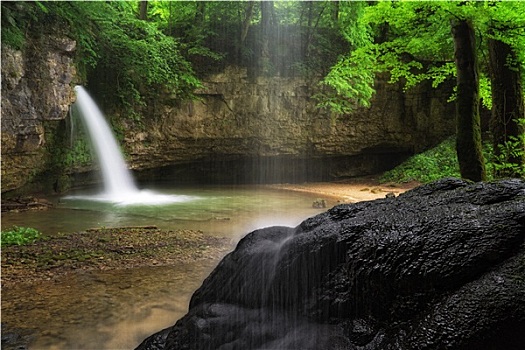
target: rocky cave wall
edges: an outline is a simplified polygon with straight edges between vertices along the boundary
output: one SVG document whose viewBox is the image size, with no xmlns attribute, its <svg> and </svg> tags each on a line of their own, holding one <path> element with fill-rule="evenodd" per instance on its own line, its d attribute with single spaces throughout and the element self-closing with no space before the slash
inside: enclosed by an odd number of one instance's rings
<svg viewBox="0 0 525 350">
<path fill-rule="evenodd" d="M 377 92 L 369 109 L 359 108 L 350 115 L 336 117 L 317 109 L 312 98 L 316 82 L 296 78 L 264 77 L 249 80 L 246 68 L 229 67 L 223 72 L 203 79 L 203 86 L 198 92 L 199 100 L 180 103 L 166 96 L 150 102 L 143 112 L 143 127 L 138 126 L 112 111 L 110 117 L 120 120 L 124 134 L 122 145 L 130 166 L 140 179 L 256 182 L 322 180 L 345 176 L 357 176 L 381 171 L 394 166 L 409 155 L 433 145 L 454 132 L 454 105 L 446 102 L 450 93 L 450 87 L 438 90 L 423 86 L 404 93 L 399 85 L 388 84 L 385 77 L 379 77 L 376 84 Z M 72 56 L 75 49 L 75 42 L 64 38 L 50 36 L 40 38 L 24 54 L 2 46 L 2 192 L 11 191 L 37 184 L 45 179 L 44 190 L 51 190 L 65 173 L 78 181 L 92 181 L 97 166 L 56 169 L 52 155 L 54 148 L 67 147 L 69 132 L 65 127 L 69 109 L 74 100 L 73 86 L 81 80 L 76 73 Z"/>
<path fill-rule="evenodd" d="M 177 179 L 201 177 L 203 181 L 250 182 L 312 181 L 376 173 L 393 167 L 409 155 L 434 145 L 454 132 L 454 105 L 446 102 L 451 92 L 451 85 L 437 91 L 423 85 L 404 94 L 401 86 L 387 83 L 387 76 L 378 77 L 376 84 L 377 92 L 370 108 L 358 108 L 351 115 L 333 116 L 328 112 L 317 109 L 313 98 L 315 82 L 297 78 L 261 77 L 251 80 L 246 68 L 228 67 L 224 72 L 207 77 L 198 93 L 201 101 L 191 101 L 175 107 L 160 103 L 152 103 L 144 114 L 147 121 L 143 130 L 128 128 L 124 142 L 132 167 L 148 178 Z"/>
</svg>

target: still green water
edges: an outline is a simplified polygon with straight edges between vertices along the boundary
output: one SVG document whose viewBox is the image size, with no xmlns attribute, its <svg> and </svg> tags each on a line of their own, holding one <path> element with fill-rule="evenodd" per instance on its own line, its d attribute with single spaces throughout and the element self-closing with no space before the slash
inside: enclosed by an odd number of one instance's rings
<svg viewBox="0 0 525 350">
<path fill-rule="evenodd" d="M 58 232 L 73 232 L 95 227 L 115 227 L 122 226 L 155 225 L 164 229 L 191 228 L 235 238 L 257 228 L 276 225 L 295 226 L 305 218 L 321 212 L 312 208 L 312 203 L 317 196 L 298 192 L 274 190 L 263 186 L 204 186 L 172 189 L 168 188 L 160 188 L 155 191 L 167 195 L 179 196 L 181 201 L 163 205 L 124 205 L 65 197 L 50 199 L 58 204 L 53 210 L 2 214 L 2 229 L 15 225 L 33 227 L 38 229 L 48 236 Z M 79 197 L 87 196 L 85 192 L 70 194 Z"/>
<path fill-rule="evenodd" d="M 2 322 L 9 329 L 17 329 L 20 334 L 26 332 L 33 338 L 28 349 L 131 349 L 138 345 L 146 336 L 171 325 L 186 313 L 189 298 L 219 261 L 209 260 L 192 264 L 107 271 L 82 272 L 43 282 L 35 286 L 21 285 L 2 292 Z M 155 189 L 167 195 L 180 196 L 181 201 L 164 205 L 122 205 L 78 199 L 52 198 L 58 205 L 52 210 L 2 214 L 2 229 L 14 225 L 34 227 L 51 236 L 57 232 L 73 232 L 95 227 L 154 225 L 164 229 L 185 229 L 202 230 L 207 234 L 230 238 L 233 244 L 247 233 L 258 228 L 278 225 L 295 226 L 305 219 L 322 211 L 311 207 L 317 196 L 301 193 L 274 190 L 261 186 L 207 186 L 197 188 Z M 87 193 L 75 193 L 80 196 Z"/>
</svg>

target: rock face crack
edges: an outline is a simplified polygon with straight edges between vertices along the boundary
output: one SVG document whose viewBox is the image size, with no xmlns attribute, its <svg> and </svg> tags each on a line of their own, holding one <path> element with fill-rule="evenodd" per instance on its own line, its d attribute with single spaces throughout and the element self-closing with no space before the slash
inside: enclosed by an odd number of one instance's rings
<svg viewBox="0 0 525 350">
<path fill-rule="evenodd" d="M 337 206 L 324 213 L 306 220 L 296 228 L 272 227 L 252 232 L 242 239 L 234 251 L 227 255 L 193 295 L 188 314 L 171 327 L 146 339 L 137 349 L 438 349 L 525 349 L 525 195 L 525 181 L 509 180 L 490 183 L 469 183 L 456 179 L 445 179 L 415 189 L 397 197 Z"/>
</svg>

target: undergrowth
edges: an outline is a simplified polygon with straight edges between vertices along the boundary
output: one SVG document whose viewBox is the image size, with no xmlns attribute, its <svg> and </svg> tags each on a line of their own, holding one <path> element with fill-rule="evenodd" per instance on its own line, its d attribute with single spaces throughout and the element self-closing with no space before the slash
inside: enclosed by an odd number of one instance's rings
<svg viewBox="0 0 525 350">
<path fill-rule="evenodd" d="M 461 178 L 457 157 L 454 136 L 447 139 L 435 147 L 419 154 L 413 156 L 395 168 L 384 173 L 380 179 L 381 182 L 395 182 L 400 183 L 414 181 L 422 183 L 426 183 L 447 177 L 454 177 Z M 513 163 L 508 159 L 524 157 L 522 148 L 525 140 L 516 138 L 511 138 L 508 142 L 503 145 L 499 145 L 499 153 L 494 152 L 494 148 L 490 141 L 483 142 L 483 149 L 487 180 L 492 180 L 505 177 L 518 177 L 525 178 L 525 163 L 517 164 Z"/>
<path fill-rule="evenodd" d="M 449 138 L 444 141 L 435 147 L 419 154 L 413 156 L 395 168 L 384 173 L 380 179 L 381 182 L 396 182 L 400 183 L 414 181 L 425 183 L 431 182 L 446 177 L 460 177 L 459 165 L 457 159 L 454 138 Z"/>
<path fill-rule="evenodd" d="M 37 240 L 40 239 L 42 234 L 38 230 L 28 227 L 24 227 L 14 226 L 7 230 L 1 230 L 1 246 L 14 245 L 22 245 L 32 243 Z"/>
</svg>

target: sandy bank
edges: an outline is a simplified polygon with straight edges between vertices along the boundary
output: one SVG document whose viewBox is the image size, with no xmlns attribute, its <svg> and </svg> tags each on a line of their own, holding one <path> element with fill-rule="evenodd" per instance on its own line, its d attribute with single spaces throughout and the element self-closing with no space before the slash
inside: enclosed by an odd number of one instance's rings
<svg viewBox="0 0 525 350">
<path fill-rule="evenodd" d="M 298 184 L 276 184 L 267 186 L 274 189 L 295 191 L 318 194 L 320 198 L 324 198 L 328 197 L 342 203 L 352 203 L 362 201 L 366 201 L 385 197 L 388 193 L 392 193 L 396 196 L 419 185 L 419 183 L 414 182 L 401 184 L 391 183 L 387 183 L 381 184 L 377 177 L 371 177 L 348 179 L 332 182 L 318 182 Z"/>
</svg>

